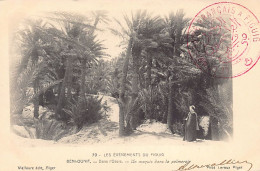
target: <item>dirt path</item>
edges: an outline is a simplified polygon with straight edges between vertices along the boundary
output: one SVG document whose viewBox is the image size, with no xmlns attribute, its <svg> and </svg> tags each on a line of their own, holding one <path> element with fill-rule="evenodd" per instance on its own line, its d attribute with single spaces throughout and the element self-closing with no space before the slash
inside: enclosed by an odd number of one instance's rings
<svg viewBox="0 0 260 171">
<path fill-rule="evenodd" d="M 148 142 L 152 144 L 156 144 L 173 145 L 171 144 L 180 145 L 190 144 L 196 145 L 200 144 L 201 145 L 208 145 L 216 143 L 220 144 L 224 142 L 218 142 L 203 140 L 198 140 L 195 142 L 187 142 L 183 141 L 183 137 L 176 135 L 171 134 L 167 127 L 167 125 L 162 123 L 158 122 L 145 123 L 139 126 L 135 132 L 129 136 L 125 137 L 119 137 L 118 134 L 119 109 L 115 98 L 104 96 L 102 102 L 107 104 L 110 108 L 110 110 L 106 112 L 105 116 L 99 122 L 83 128 L 81 131 L 76 134 L 66 137 L 65 137 L 58 141 L 60 143 L 79 144 L 77 145 L 84 144 L 104 144 L 108 145 L 123 144 L 132 144 L 141 145 L 145 142 L 150 141 Z"/>
</svg>

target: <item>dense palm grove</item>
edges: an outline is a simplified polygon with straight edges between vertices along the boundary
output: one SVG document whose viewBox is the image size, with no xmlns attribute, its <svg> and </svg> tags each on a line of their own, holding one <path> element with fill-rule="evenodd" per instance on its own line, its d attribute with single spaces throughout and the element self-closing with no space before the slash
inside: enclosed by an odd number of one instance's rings
<svg viewBox="0 0 260 171">
<path fill-rule="evenodd" d="M 62 12 L 49 13 L 43 18 L 33 17 L 24 21 L 13 37 L 13 45 L 11 63 L 11 124 L 19 124 L 27 127 L 35 127 L 37 132 L 37 138 L 54 139 L 45 134 L 52 134 L 65 135 L 64 130 L 69 127 L 76 127 L 78 132 L 84 126 L 98 121 L 102 116 L 102 111 L 107 108 L 96 95 L 101 94 L 114 97 L 119 105 L 119 136 L 129 136 L 143 121 L 154 121 L 167 123 L 169 130 L 174 134 L 182 134 L 182 122 L 189 111 L 189 105 L 195 105 L 198 116 L 210 116 L 211 139 L 216 140 L 232 135 L 232 83 L 230 79 L 221 79 L 213 76 L 213 66 L 217 65 L 216 58 L 224 54 L 208 55 L 206 48 L 212 47 L 224 37 L 216 36 L 211 40 L 205 40 L 204 34 L 219 35 L 212 30 L 207 29 L 207 22 L 198 24 L 202 28 L 194 32 L 193 39 L 187 39 L 187 30 L 190 21 L 181 9 L 164 17 L 158 16 L 145 11 L 137 11 L 123 15 L 123 20 L 112 18 L 104 11 L 97 11 L 84 15 Z M 106 52 L 106 48 L 98 35 L 104 31 L 108 31 L 121 38 L 122 52 L 117 56 L 110 56 L 111 60 L 106 60 L 109 56 Z M 33 105 L 34 121 L 30 122 L 23 119 L 20 116 L 26 106 Z M 52 115 L 48 117 L 38 111 L 41 105 L 53 111 Z M 207 65 L 201 67 L 198 61 L 203 55 Z M 192 47 L 196 47 L 196 51 L 188 53 L 187 43 Z M 112 22 L 118 27 L 109 27 Z M 189 54 L 193 53 L 193 59 Z"/>
</svg>

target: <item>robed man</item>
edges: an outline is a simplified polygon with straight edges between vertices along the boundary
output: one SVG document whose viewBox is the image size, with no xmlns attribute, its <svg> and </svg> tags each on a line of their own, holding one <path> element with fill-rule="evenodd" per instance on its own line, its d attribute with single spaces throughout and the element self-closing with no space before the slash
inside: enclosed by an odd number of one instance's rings
<svg viewBox="0 0 260 171">
<path fill-rule="evenodd" d="M 194 110 L 195 110 L 195 106 L 191 105 L 193 106 L 190 106 L 190 113 L 189 111 L 188 115 L 186 119 L 184 119 L 185 121 L 184 130 L 185 128 L 184 133 L 184 140 L 187 141 L 191 142 L 192 141 L 196 141 L 197 135 L 197 130 L 199 130 L 197 114 Z"/>
</svg>

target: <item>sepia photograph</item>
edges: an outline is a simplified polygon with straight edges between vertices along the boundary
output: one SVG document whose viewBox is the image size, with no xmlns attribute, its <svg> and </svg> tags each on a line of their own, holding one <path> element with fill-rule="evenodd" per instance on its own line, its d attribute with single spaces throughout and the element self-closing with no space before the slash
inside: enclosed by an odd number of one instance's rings
<svg viewBox="0 0 260 171">
<path fill-rule="evenodd" d="M 175 9 L 166 14 L 162 14 L 143 9 L 144 10 L 126 11 L 116 16 L 106 11 L 90 11 L 83 13 L 79 13 L 64 11 L 50 11 L 23 19 L 12 33 L 10 66 L 11 127 L 14 134 L 31 142 L 35 139 L 61 143 L 85 144 L 113 142 L 120 143 L 127 141 L 134 143 L 144 139 L 155 139 L 175 143 L 194 142 L 200 144 L 216 141 L 227 141 L 231 139 L 233 130 L 232 93 L 232 78 L 226 78 L 227 74 L 216 70 L 233 58 L 231 50 L 230 16 L 226 15 L 226 24 L 210 18 L 200 21 L 193 22 L 193 30 L 189 29 L 191 21 L 183 9 Z M 228 64 L 230 73 L 232 75 L 232 66 Z"/>
<path fill-rule="evenodd" d="M 135 1 L 96 2 L 75 0 L 62 3 L 45 1 L 34 2 L 28 1 L 15 1 L 13 9 L 8 12 L 8 45 L 7 76 L 8 80 L 6 101 L 10 104 L 6 108 L 9 128 L 7 132 L 14 150 L 21 150 L 18 164 L 6 167 L 11 171 L 24 170 L 92 170 L 106 169 L 105 163 L 110 170 L 119 170 L 130 164 L 129 170 L 158 170 L 163 164 L 166 171 L 181 170 L 260 170 L 260 163 L 254 164 L 237 149 L 244 147 L 250 148 L 251 154 L 255 148 L 251 144 L 259 143 L 257 116 L 259 112 L 256 99 L 260 92 L 257 88 L 259 81 L 255 84 L 248 82 L 259 80 L 259 66 L 258 62 L 260 51 L 259 21 L 260 11 L 249 9 L 258 3 L 254 0 L 250 3 L 209 1 L 205 2 L 200 0 L 190 1 Z M 40 158 L 45 160 L 36 162 L 32 159 L 42 150 L 46 150 Z M 31 156 L 25 162 L 23 156 Z M 53 156 L 46 155 L 50 150 Z"/>
</svg>

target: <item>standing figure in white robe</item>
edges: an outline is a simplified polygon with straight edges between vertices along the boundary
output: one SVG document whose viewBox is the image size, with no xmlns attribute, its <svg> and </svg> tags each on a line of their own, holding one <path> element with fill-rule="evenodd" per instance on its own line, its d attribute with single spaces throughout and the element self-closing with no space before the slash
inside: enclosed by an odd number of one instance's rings
<svg viewBox="0 0 260 171">
<path fill-rule="evenodd" d="M 190 112 L 188 113 L 188 117 L 184 120 L 186 121 L 185 123 L 185 127 L 184 140 L 187 141 L 191 142 L 192 141 L 196 141 L 197 137 L 197 130 L 199 130 L 197 114 L 194 110 L 195 110 L 195 106 L 191 105 L 193 106 L 190 106 Z"/>
</svg>

